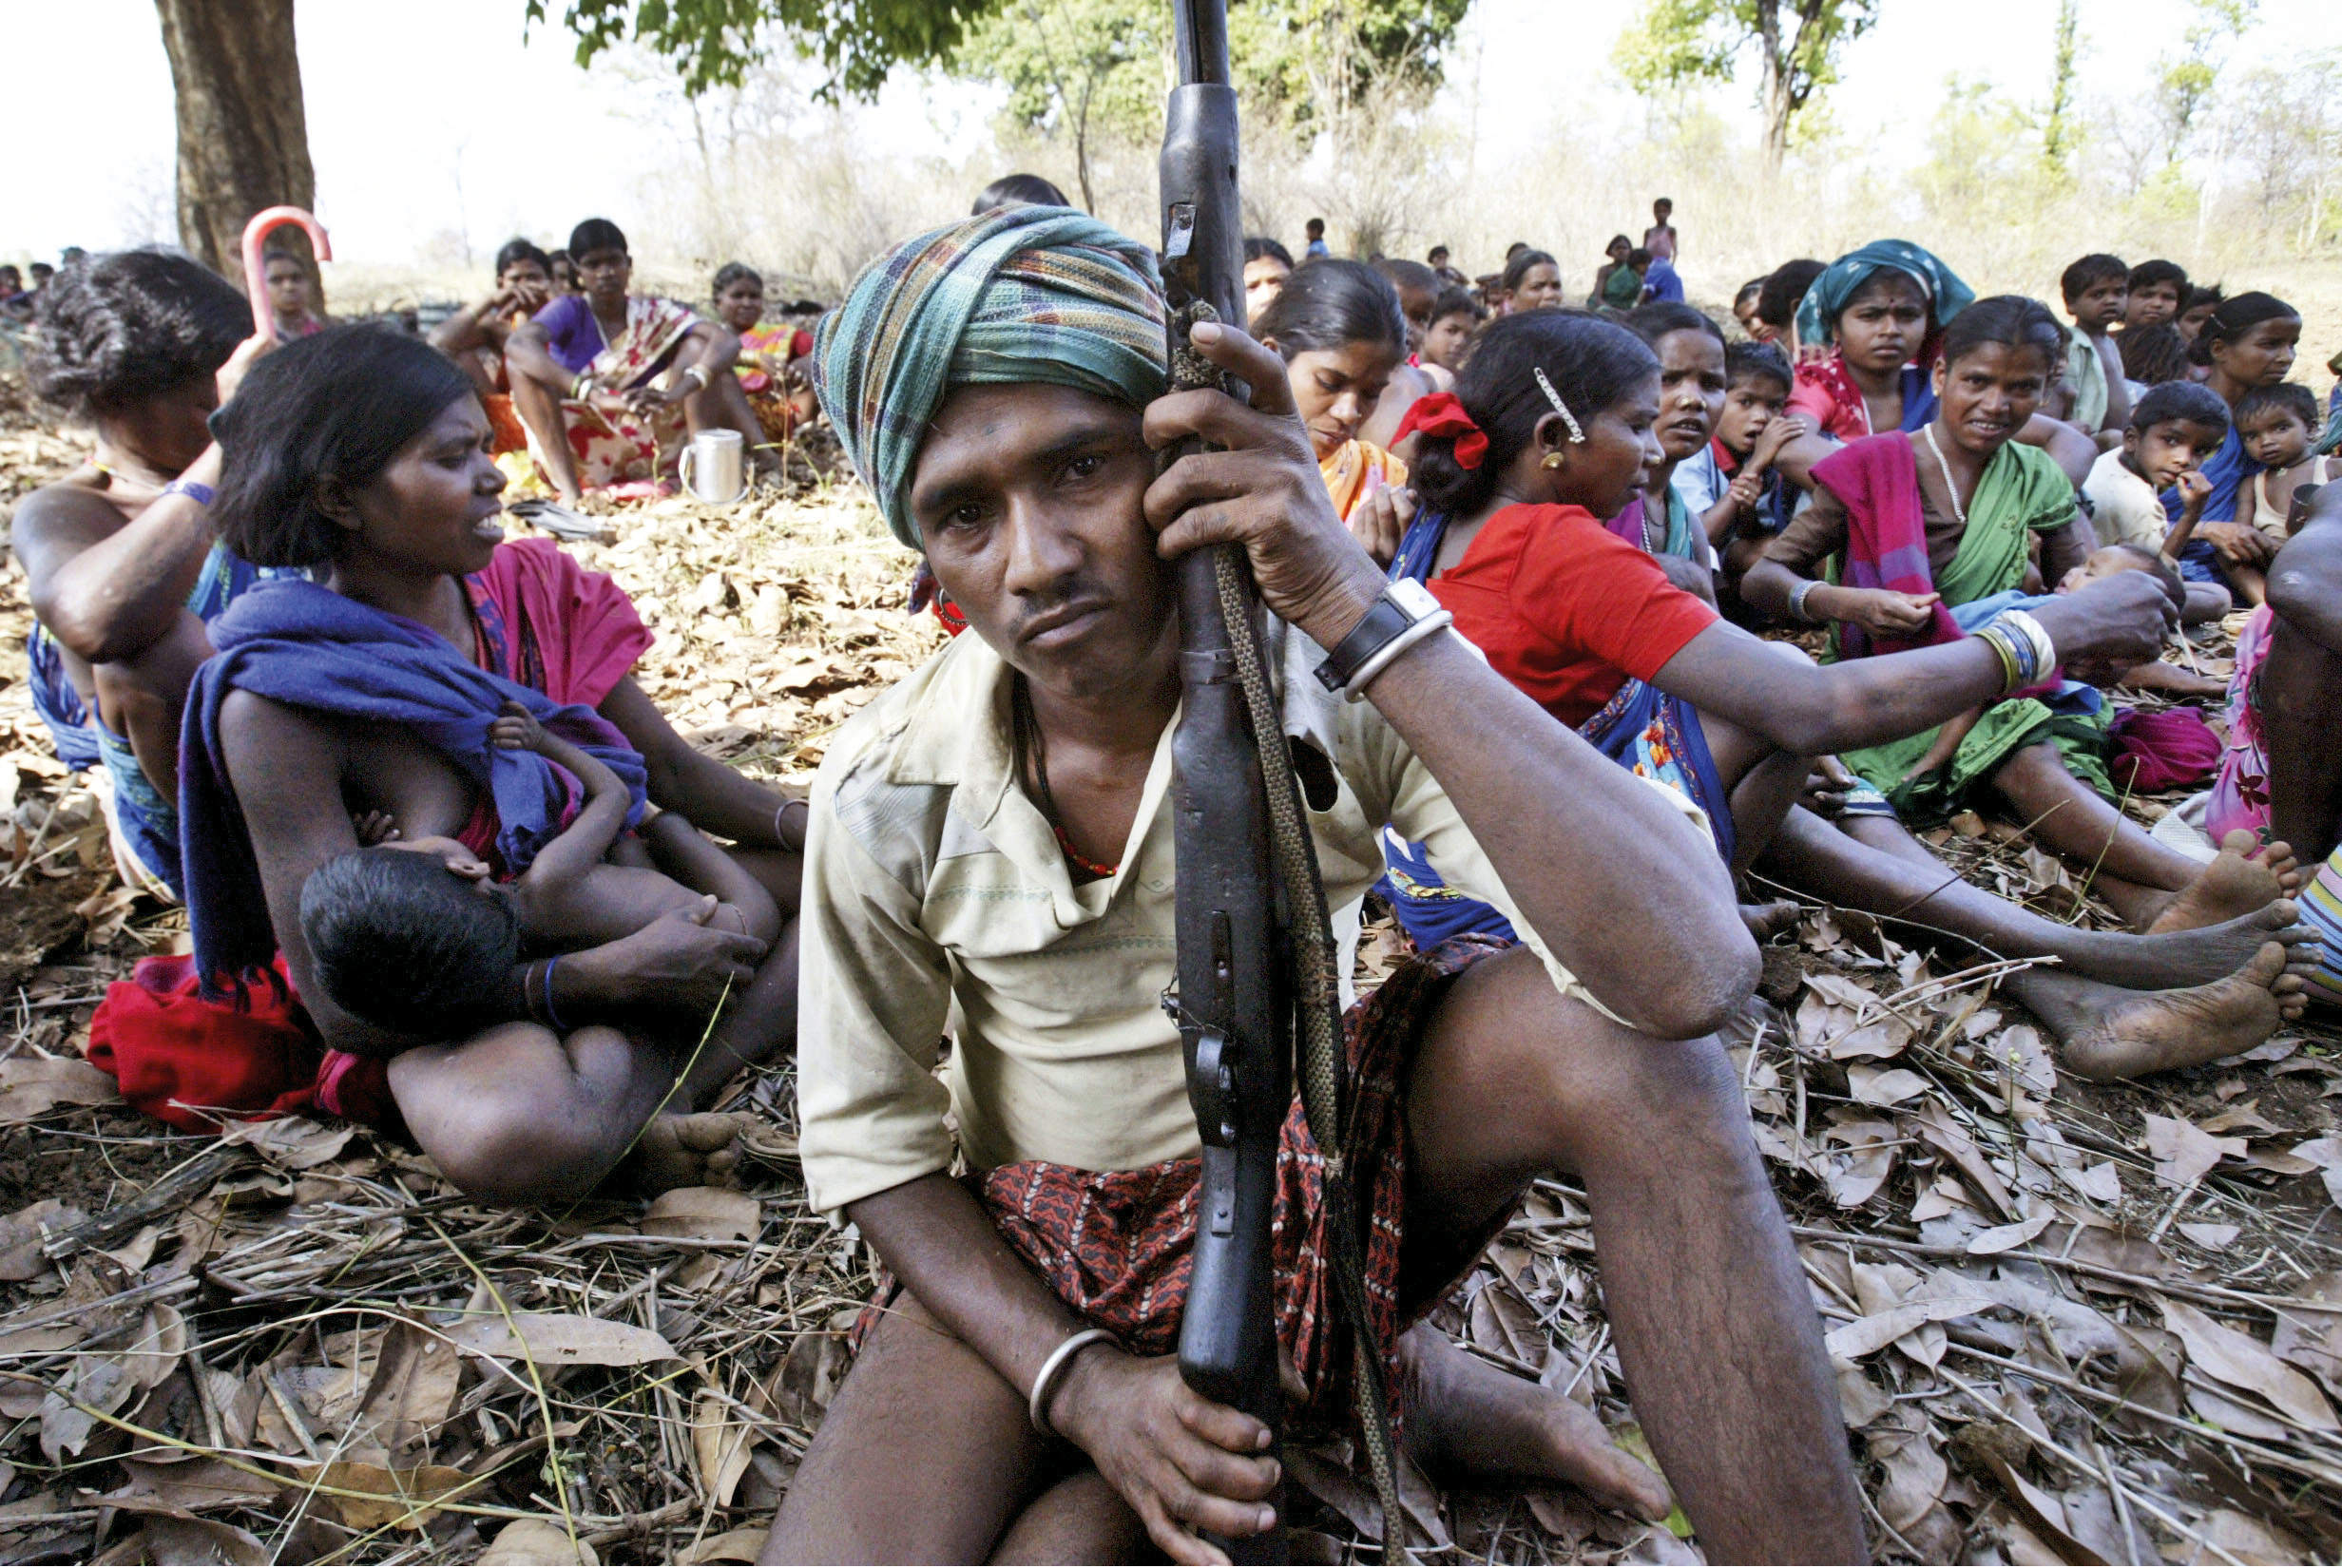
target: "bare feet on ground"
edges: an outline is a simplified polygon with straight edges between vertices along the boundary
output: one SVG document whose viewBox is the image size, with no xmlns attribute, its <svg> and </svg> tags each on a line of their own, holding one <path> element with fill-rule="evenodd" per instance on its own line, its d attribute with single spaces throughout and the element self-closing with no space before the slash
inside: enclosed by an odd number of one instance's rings
<svg viewBox="0 0 2342 1568">
<path fill-rule="evenodd" d="M 2288 899 L 2277 899 L 2233 919 L 2194 928 L 2158 928 L 2158 934 L 2115 936 L 2119 955 L 2090 962 L 2069 960 L 2069 968 L 2089 978 L 2134 989 L 2159 989 L 2205 984 L 2233 975 L 2250 962 L 2265 943 L 2295 944 L 2313 940 L 2313 933 L 2296 924 L 2295 906 Z"/>
<path fill-rule="evenodd" d="M 738 1163 L 737 1138 L 754 1119 L 744 1113 L 664 1113 L 653 1117 L 639 1138 L 624 1173 L 629 1185 L 647 1195 L 682 1187 L 709 1185 Z"/>
<path fill-rule="evenodd" d="M 2279 842 L 2258 847 L 2250 832 L 2238 829 L 2225 837 L 2219 853 L 2190 885 L 2175 893 L 2145 927 L 2149 934 L 2193 929 L 2225 922 L 2298 892 L 2304 875 L 2287 845 Z"/>
<path fill-rule="evenodd" d="M 1651 1521 L 1664 1520 L 1673 1505 L 1666 1484 L 1655 1472 L 1614 1444 L 1597 1415 L 1559 1390 L 1509 1374 L 1471 1355 L 1429 1325 L 1418 1325 L 1401 1341 L 1408 1382 L 1406 1443 L 1411 1457 L 1430 1475 L 1539 1480 L 1581 1488 L 1596 1503 Z"/>
<path fill-rule="evenodd" d="M 2314 961 L 2314 948 L 2269 942 L 2243 969 L 2226 979 L 2191 988 L 2136 994 L 2106 1008 L 2099 1022 L 2065 1040 L 2064 1061 L 2073 1072 L 2101 1082 L 2136 1078 L 2149 1073 L 2193 1066 L 2249 1049 L 2267 1040 L 2281 1023 L 2299 1018 L 2306 1005 L 2303 973 Z"/>
</svg>

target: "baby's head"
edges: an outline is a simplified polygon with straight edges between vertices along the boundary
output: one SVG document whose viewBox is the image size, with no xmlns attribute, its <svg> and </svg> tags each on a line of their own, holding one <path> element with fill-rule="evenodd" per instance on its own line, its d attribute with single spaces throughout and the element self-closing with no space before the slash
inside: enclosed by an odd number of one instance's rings
<svg viewBox="0 0 2342 1568">
<path fill-rule="evenodd" d="M 2185 584 L 2176 567 L 2156 551 L 2136 544 L 2122 543 L 2102 546 L 2091 553 L 2081 565 L 2071 568 L 2057 587 L 2058 593 L 2071 593 L 2085 583 L 2124 572 L 2147 572 L 2157 577 L 2175 602 L 2184 600 Z"/>
<path fill-rule="evenodd" d="M 1792 391 L 1793 375 L 1786 357 L 1771 343 L 1735 343 L 1728 346 L 1726 355 L 1727 392 L 1723 409 L 1717 421 L 1716 437 L 1737 458 L 1746 458 L 1766 428 L 1782 413 Z"/>
<path fill-rule="evenodd" d="M 2321 427 L 2316 401 L 2309 388 L 2297 383 L 2285 382 L 2249 389 L 2236 405 L 2236 427 L 2249 457 L 2266 468 L 2291 468 L 2305 459 Z"/>
<path fill-rule="evenodd" d="M 361 849 L 339 855 L 311 873 L 301 890 L 300 921 L 321 987 L 336 1005 L 363 1022 L 420 1040 L 451 1041 L 497 1018 L 507 1002 L 509 974 L 521 956 L 521 931 L 511 904 L 487 876 L 488 867 L 455 840 L 434 838 Z"/>
<path fill-rule="evenodd" d="M 2160 490 L 2172 487 L 2183 473 L 2197 469 L 2217 452 L 2226 437 L 2230 416 L 2224 400 L 2202 384 L 2191 381 L 2174 381 L 2152 387 L 2135 405 L 2123 439 L 2123 463 Z"/>
</svg>

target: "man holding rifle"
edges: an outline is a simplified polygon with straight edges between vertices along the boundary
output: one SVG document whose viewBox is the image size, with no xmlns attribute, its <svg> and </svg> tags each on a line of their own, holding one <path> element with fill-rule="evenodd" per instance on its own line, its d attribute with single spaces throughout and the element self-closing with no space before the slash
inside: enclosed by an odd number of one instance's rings
<svg viewBox="0 0 2342 1568">
<path fill-rule="evenodd" d="M 1450 945 L 1405 965 L 1346 1020 L 1354 1100 L 1345 1153 L 1365 1225 L 1370 1313 L 1410 1452 L 1431 1468 L 1576 1482 L 1605 1502 L 1657 1519 L 1668 1493 L 1570 1400 L 1472 1361 L 1419 1321 L 1543 1174 L 1573 1172 L 1589 1195 L 1610 1316 L 1639 1418 L 1712 1558 L 1852 1561 L 1863 1553 L 1858 1506 L 1820 1329 L 1716 1029 L 1752 987 L 1757 961 L 1723 869 L 1680 798 L 1612 765 L 1403 601 L 1334 514 L 1277 356 L 1231 328 L 1199 327 L 1195 346 L 1255 394 L 1163 391 L 1162 311 L 1151 252 L 1078 213 L 1021 206 L 909 239 L 865 271 L 819 340 L 822 401 L 896 535 L 922 551 L 971 630 L 839 731 L 816 786 L 807 859 L 800 1046 L 804 1167 L 813 1204 L 854 1222 L 894 1284 L 797 1475 L 766 1548 L 772 1560 L 1121 1560 L 1153 1546 L 1181 1561 L 1220 1560 L 1201 1533 L 1239 1539 L 1274 1526 L 1277 1474 L 1264 1425 L 1189 1391 L 1172 1357 L 1196 1224 L 1197 1140 L 1177 1026 L 1161 1004 L 1175 971 L 1169 740 L 1181 696 L 1172 560 L 1201 544 L 1241 544 L 1274 620 L 1269 644 L 1328 897 L 1346 904 L 1379 875 L 1378 828 L 1435 842 L 1440 865 L 1508 914 L 1526 947 Z M 1277 1299 L 1301 1418 L 1346 1410 L 1347 1341 L 1327 1329 L 1318 1155 L 1295 1118 L 1280 1157 Z M 1155 470 L 1155 449 L 1191 435 L 1220 449 Z"/>
</svg>

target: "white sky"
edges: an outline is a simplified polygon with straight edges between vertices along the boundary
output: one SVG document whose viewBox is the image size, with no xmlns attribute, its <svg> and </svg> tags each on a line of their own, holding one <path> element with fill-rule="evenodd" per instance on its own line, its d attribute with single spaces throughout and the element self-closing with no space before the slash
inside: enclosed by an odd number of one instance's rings
<svg viewBox="0 0 2342 1568">
<path fill-rule="evenodd" d="M 625 224 L 632 195 L 676 150 L 642 124 L 654 90 L 574 67 L 567 35 L 547 27 L 523 42 L 521 0 L 299 0 L 298 25 L 318 208 L 342 260 L 395 265 L 467 240 L 480 258 L 513 232 L 555 243 L 579 217 L 601 212 Z M 173 236 L 171 83 L 150 0 L 72 0 L 9 8 L 8 143 L 15 151 L 0 209 L 0 258 L 50 258 L 67 243 L 97 248 Z M 2046 99 L 2055 7 L 2047 0 L 1887 0 L 1881 25 L 1847 50 L 1831 113 L 1839 127 L 1875 126 L 1886 157 L 1919 148 L 1949 74 L 1985 79 L 2026 101 Z M 1483 147 L 1528 146 L 1563 108 L 1613 120 L 1636 112 L 1608 61 L 1628 6 L 1612 0 L 1480 0 L 1467 25 L 1449 91 L 1478 105 Z M 2177 45 L 2189 13 L 2188 0 L 2082 0 L 2083 100 L 2144 89 L 2155 57 Z M 984 143 L 986 96 L 978 89 L 903 79 L 858 117 L 861 140 L 881 151 L 970 153 Z M 2342 45 L 2342 7 L 2332 0 L 2260 0 L 2260 21 L 2236 55 L 2239 64 Z M 1714 107 L 1756 128 L 1750 93 L 1737 86 L 1716 93 Z M 66 62 L 106 61 L 103 90 Z"/>
</svg>

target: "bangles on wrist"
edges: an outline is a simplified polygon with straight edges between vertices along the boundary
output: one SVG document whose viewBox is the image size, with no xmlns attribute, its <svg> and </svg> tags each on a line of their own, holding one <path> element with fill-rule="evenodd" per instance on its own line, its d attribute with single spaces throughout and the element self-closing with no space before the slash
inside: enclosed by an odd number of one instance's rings
<svg viewBox="0 0 2342 1568">
<path fill-rule="evenodd" d="M 2000 612 L 1972 634 L 1993 647 L 2003 666 L 2005 696 L 2041 683 L 2057 668 L 2057 654 L 2050 636 L 2034 616 L 2018 608 Z"/>
<path fill-rule="evenodd" d="M 1818 579 L 1800 580 L 1793 589 L 1789 599 L 1789 608 L 1793 619 L 1802 621 L 1811 622 L 1816 619 L 1807 610 L 1806 604 L 1811 592 L 1824 584 Z"/>
</svg>

